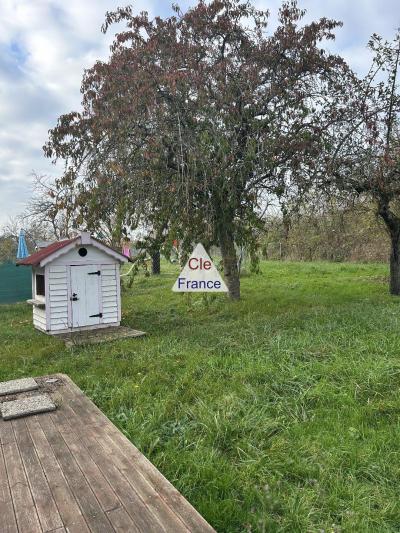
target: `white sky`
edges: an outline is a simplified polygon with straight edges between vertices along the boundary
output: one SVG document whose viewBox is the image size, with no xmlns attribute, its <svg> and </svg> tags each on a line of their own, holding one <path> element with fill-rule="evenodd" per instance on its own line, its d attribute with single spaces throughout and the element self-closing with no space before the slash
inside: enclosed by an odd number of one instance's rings
<svg viewBox="0 0 400 533">
<path fill-rule="evenodd" d="M 79 108 L 81 99 L 80 84 L 84 68 L 88 68 L 98 59 L 107 59 L 112 33 L 105 36 L 100 31 L 105 12 L 127 4 L 120 0 L 0 0 L 0 224 L 22 211 L 31 194 L 32 171 L 55 176 L 61 172 L 61 168 L 54 167 L 43 155 L 42 146 L 46 142 L 48 130 L 54 126 L 59 115 Z M 338 30 L 336 42 L 328 44 L 331 50 L 343 55 L 355 71 L 364 73 L 369 63 L 369 55 L 365 45 L 373 32 L 390 39 L 400 25 L 400 0 L 299 0 L 299 5 L 307 10 L 306 20 L 317 19 L 324 16 L 344 22 L 343 28 Z M 166 16 L 170 11 L 170 0 L 131 0 L 136 11 L 147 10 L 152 15 Z M 277 0 L 254 0 L 259 8 L 270 10 L 272 23 L 276 18 L 277 10 L 281 2 Z M 183 0 L 179 3 L 183 9 L 195 4 L 195 0 Z"/>
</svg>

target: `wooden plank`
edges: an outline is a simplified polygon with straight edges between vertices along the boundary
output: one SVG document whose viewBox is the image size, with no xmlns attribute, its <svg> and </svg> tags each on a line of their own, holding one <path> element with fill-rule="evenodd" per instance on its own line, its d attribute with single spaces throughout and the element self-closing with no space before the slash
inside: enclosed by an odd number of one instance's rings
<svg viewBox="0 0 400 533">
<path fill-rule="evenodd" d="M 34 315 L 33 317 L 33 321 L 39 325 L 45 327 L 46 327 L 46 320 L 44 320 L 40 317 Z"/>
<path fill-rule="evenodd" d="M 85 434 L 85 445 L 91 456 L 107 479 L 139 531 L 145 533 L 170 532 L 174 530 L 167 530 L 164 526 L 151 512 L 136 490 L 131 486 L 124 476 L 114 464 L 114 459 L 110 462 L 110 456 L 99 443 L 93 430 L 92 426 L 85 425 L 81 426 L 80 417 L 71 406 L 74 401 L 74 396 L 68 396 L 68 404 L 63 404 L 62 409 L 68 412 L 68 419 L 73 420 L 73 425 Z M 62 394 L 66 397 L 67 391 Z"/>
<path fill-rule="evenodd" d="M 8 442 L 2 445 L 5 465 L 7 472 L 12 499 L 18 528 L 20 532 L 42 533 L 39 520 L 21 459 L 17 443 L 14 436 L 11 422 L 2 422 L 8 433 Z"/>
<path fill-rule="evenodd" d="M 61 298 L 59 297 L 66 298 L 67 296 L 67 289 L 63 290 L 64 289 L 58 289 L 58 288 L 50 291 L 50 299 L 53 301 L 57 301 L 55 300 Z"/>
<path fill-rule="evenodd" d="M 114 290 L 110 292 L 105 293 L 107 292 L 103 291 L 102 293 L 103 299 L 105 301 L 111 300 L 116 302 L 117 301 L 117 297 L 114 291 Z"/>
<path fill-rule="evenodd" d="M 53 421 L 82 471 L 93 491 L 103 510 L 108 511 L 120 507 L 121 504 L 115 493 L 86 449 L 82 441 L 60 410 L 52 414 Z"/>
<path fill-rule="evenodd" d="M 20 453 L 38 514 L 41 526 L 44 531 L 49 531 L 64 527 L 49 486 L 38 458 L 24 419 L 12 421 L 13 427 Z"/>
<path fill-rule="evenodd" d="M 49 275 L 49 280 L 52 282 L 56 282 L 60 280 L 61 280 L 64 282 L 66 278 L 66 271 L 62 272 L 56 272 L 58 273 L 50 272 Z"/>
<path fill-rule="evenodd" d="M 116 295 L 117 290 L 117 286 L 116 282 L 112 282 L 114 283 L 103 283 L 101 287 L 101 290 L 107 289 L 114 292 Z"/>
<path fill-rule="evenodd" d="M 114 301 L 105 301 L 103 305 L 104 305 L 104 311 L 107 312 L 112 312 L 115 308 L 115 312 L 117 309 L 117 303 L 114 299 Z"/>
<path fill-rule="evenodd" d="M 111 311 L 109 310 L 115 309 L 117 312 L 117 303 L 116 305 L 115 301 L 109 302 L 107 301 L 103 303 L 103 308 L 108 310 L 109 313 Z"/>
<path fill-rule="evenodd" d="M 67 311 L 65 307 L 65 310 L 56 311 L 52 310 L 51 316 L 55 318 L 63 318 L 67 319 Z M 63 309 L 61 308 L 55 308 L 58 309 Z"/>
<path fill-rule="evenodd" d="M 69 402 L 74 411 L 80 412 L 80 418 L 85 417 L 85 425 L 92 433 L 96 427 L 102 430 L 97 432 L 97 438 L 103 444 L 103 440 L 104 432 L 110 436 L 112 441 L 117 445 L 129 461 L 129 465 L 135 465 L 142 475 L 156 491 L 160 497 L 183 521 L 190 531 L 201 532 L 214 532 L 214 530 L 177 490 L 139 451 L 80 390 L 68 377 L 63 375 L 66 379 L 70 390 L 73 394 L 73 398 Z M 125 470 L 130 471 L 126 463 L 125 463 Z"/>
<path fill-rule="evenodd" d="M 64 273 L 50 273 L 49 276 L 49 280 L 50 284 L 55 284 L 57 285 L 61 283 L 62 284 L 67 284 L 66 277 L 67 279 L 66 272 L 62 272 Z"/>
<path fill-rule="evenodd" d="M 67 291 L 67 284 L 65 280 L 65 279 L 61 280 L 57 280 L 59 281 L 57 283 L 56 280 L 50 280 L 50 285 L 49 283 L 50 290 L 54 295 L 54 291 L 62 290 L 63 291 Z"/>
<path fill-rule="evenodd" d="M 103 288 L 108 287 L 106 288 L 116 287 L 117 283 L 116 282 L 115 274 L 114 276 L 105 276 L 102 280 L 102 286 Z"/>
<path fill-rule="evenodd" d="M 68 309 L 68 303 L 64 300 L 62 299 L 58 301 L 50 301 L 50 307 L 51 309 L 60 308 Z"/>
<path fill-rule="evenodd" d="M 0 446 L 0 510 L 1 530 L 5 533 L 18 533 L 15 515 L 9 486 L 8 479 L 3 456 L 2 446 Z M 4 422 L 0 422 L 0 424 L 4 424 Z"/>
<path fill-rule="evenodd" d="M 68 293 L 68 287 L 64 289 L 64 286 L 52 286 L 51 288 L 49 287 L 48 295 L 49 297 L 49 301 L 57 301 L 57 299 L 61 296 L 65 298 Z"/>
<path fill-rule="evenodd" d="M 103 310 L 103 316 L 108 314 L 109 315 L 113 314 L 111 315 L 117 314 L 117 305 L 115 304 L 110 305 L 109 301 L 105 303 L 107 304 Z"/>
<path fill-rule="evenodd" d="M 140 531 L 135 525 L 135 524 L 126 511 L 122 506 L 113 510 L 107 512 L 107 515 L 114 528 L 116 532 L 121 533 L 127 533 L 125 532 L 134 533 L 140 533 Z"/>
<path fill-rule="evenodd" d="M 154 487 L 159 494 L 184 521 L 192 532 L 213 532 L 214 530 L 180 493 L 154 466 L 109 420 L 82 392 L 66 375 L 69 388 L 73 390 L 80 402 L 84 407 L 85 417 L 93 423 L 98 425 L 100 423 L 107 428 L 107 432 L 122 449 L 130 461 L 137 466 L 145 477 Z"/>
<path fill-rule="evenodd" d="M 52 315 L 51 320 L 51 326 L 53 330 L 53 326 L 61 325 L 63 328 L 64 329 L 68 327 L 68 320 L 67 318 L 57 317 L 53 317 Z"/>
<path fill-rule="evenodd" d="M 56 324 L 58 325 L 51 326 L 51 331 L 67 331 L 67 327 L 66 326 L 61 324 Z"/>
<path fill-rule="evenodd" d="M 68 305 L 67 304 L 66 300 L 67 294 L 66 290 L 65 293 L 61 295 L 56 294 L 55 295 L 53 291 L 50 295 L 50 305 L 61 303 L 64 303 L 64 305 Z"/>
<path fill-rule="evenodd" d="M 114 289 L 113 288 L 112 292 L 104 293 L 106 292 L 102 291 L 102 296 L 104 301 L 108 300 L 112 301 L 117 302 L 117 296 Z"/>
<path fill-rule="evenodd" d="M 69 485 L 82 511 L 83 516 L 91 529 L 98 533 L 108 533 L 113 531 L 111 524 L 106 516 L 74 458 L 54 424 L 50 416 L 40 418 L 39 422 L 46 437 Z"/>
<path fill-rule="evenodd" d="M 118 318 L 116 314 L 115 313 L 109 314 L 105 313 L 103 316 L 103 323 L 106 324 L 111 324 L 116 323 L 118 322 Z"/>
<path fill-rule="evenodd" d="M 132 461 L 136 461 L 137 466 L 140 468 L 142 473 L 153 486 L 156 491 L 160 494 L 174 511 L 178 514 L 188 527 L 191 532 L 207 532 L 211 533 L 215 531 L 198 512 L 162 474 L 154 466 L 144 455 L 139 452 L 139 455 L 127 445 L 128 439 L 118 431 L 111 433 L 116 443 L 122 447 L 127 457 Z"/>
<path fill-rule="evenodd" d="M 177 533 L 183 532 L 187 533 L 188 529 L 184 525 L 179 519 L 159 497 L 159 496 L 140 474 L 132 463 L 126 462 L 124 464 L 116 454 L 118 450 L 103 445 L 104 440 L 107 436 L 104 432 L 100 435 L 91 428 L 87 429 L 86 426 L 81 426 L 82 432 L 85 428 L 85 434 L 89 433 L 90 442 L 94 446 L 96 457 L 101 463 L 101 457 L 112 457 L 114 465 L 125 478 L 131 486 L 131 491 L 135 491 L 145 503 L 150 512 L 156 521 L 160 522 L 167 531 L 173 531 Z M 81 424 L 79 420 L 74 420 L 74 428 Z M 80 408 L 75 404 L 74 412 Z M 67 418 L 71 420 L 71 414 Z M 85 438 L 85 443 L 89 440 Z"/>
<path fill-rule="evenodd" d="M 160 496 L 154 488 L 142 474 L 135 464 L 133 468 L 133 463 L 127 459 L 109 435 L 104 435 L 99 442 L 104 449 L 113 457 L 114 462 L 118 468 L 125 476 L 133 487 L 138 491 L 149 507 L 158 518 L 166 527 L 167 531 L 182 532 L 189 532 L 188 528 L 167 504 Z"/>
<path fill-rule="evenodd" d="M 104 306 L 107 308 L 113 308 L 117 307 L 117 303 L 116 299 L 111 299 L 113 300 L 105 300 L 104 302 Z"/>
<path fill-rule="evenodd" d="M 90 533 L 81 511 L 65 479 L 61 469 L 38 421 L 39 416 L 29 417 L 26 421 L 27 426 L 38 456 L 63 522 L 69 533 Z M 41 415 L 42 417 L 49 415 Z"/>
</svg>

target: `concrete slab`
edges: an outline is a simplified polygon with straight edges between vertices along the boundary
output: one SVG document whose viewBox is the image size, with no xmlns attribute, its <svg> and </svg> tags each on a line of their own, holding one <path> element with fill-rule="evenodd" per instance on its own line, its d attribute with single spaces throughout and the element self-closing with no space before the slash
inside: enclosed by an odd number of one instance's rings
<svg viewBox="0 0 400 533">
<path fill-rule="evenodd" d="M 53 411 L 56 409 L 56 406 L 47 394 L 39 395 L 7 402 L 3 402 L 0 406 L 1 413 L 4 420 L 8 420 L 25 416 Z"/>
<path fill-rule="evenodd" d="M 25 378 L 3 382 L 0 383 L 0 396 L 3 396 L 23 392 L 25 392 L 38 389 L 38 385 L 33 378 Z"/>
<path fill-rule="evenodd" d="M 66 347 L 72 347 L 77 345 L 94 344 L 108 342 L 115 340 L 118 340 L 126 338 L 132 338 L 146 336 L 145 332 L 122 326 L 114 327 L 103 328 L 58 335 L 64 340 Z"/>
</svg>

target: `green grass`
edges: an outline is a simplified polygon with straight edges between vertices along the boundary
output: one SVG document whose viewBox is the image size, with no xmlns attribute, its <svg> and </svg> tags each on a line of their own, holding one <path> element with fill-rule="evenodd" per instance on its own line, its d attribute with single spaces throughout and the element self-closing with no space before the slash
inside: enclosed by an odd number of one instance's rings
<svg viewBox="0 0 400 533">
<path fill-rule="evenodd" d="M 140 277 L 123 297 L 123 323 L 148 332 L 147 338 L 122 340 L 114 343 L 67 350 L 59 341 L 33 330 L 30 309 L 24 305 L 0 306 L 0 379 L 59 372 L 67 373 L 209 521 L 218 531 L 353 532 L 400 532 L 400 299 L 388 296 L 386 265 L 263 262 L 262 274 L 242 278 L 242 301 L 233 304 L 223 296 L 212 298 L 174 294 L 170 291 L 178 270 L 170 265 L 158 279 Z"/>
</svg>

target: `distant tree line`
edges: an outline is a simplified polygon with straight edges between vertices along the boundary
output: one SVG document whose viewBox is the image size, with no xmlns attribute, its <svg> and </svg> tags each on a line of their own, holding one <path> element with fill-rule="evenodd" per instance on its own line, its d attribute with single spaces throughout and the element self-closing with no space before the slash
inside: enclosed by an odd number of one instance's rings
<svg viewBox="0 0 400 533">
<path fill-rule="evenodd" d="M 369 202 L 352 202 L 348 205 L 341 205 L 336 201 L 332 201 L 317 209 L 311 206 L 291 215 L 286 221 L 280 213 L 269 215 L 266 220 L 265 231 L 260 234 L 259 251 L 259 257 L 275 260 L 328 261 L 386 262 L 390 252 L 390 244 L 387 238 L 384 224 L 377 216 L 373 205 Z"/>
</svg>

